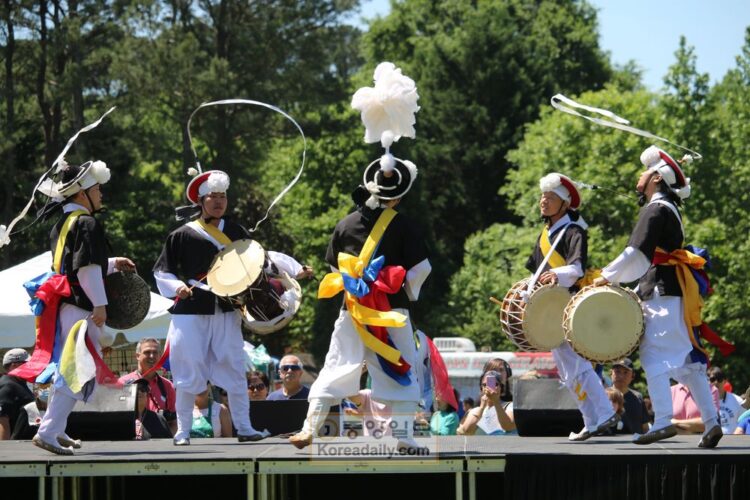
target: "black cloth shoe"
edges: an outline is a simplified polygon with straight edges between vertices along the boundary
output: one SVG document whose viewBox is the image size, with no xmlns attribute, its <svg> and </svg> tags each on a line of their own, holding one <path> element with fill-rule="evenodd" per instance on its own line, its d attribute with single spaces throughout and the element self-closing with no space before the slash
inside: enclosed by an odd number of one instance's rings
<svg viewBox="0 0 750 500">
<path fill-rule="evenodd" d="M 677 434 L 677 430 L 672 424 L 662 429 L 655 431 L 650 431 L 644 434 L 639 434 L 634 438 L 632 442 L 639 445 L 645 445 L 650 444 L 655 442 L 673 437 Z"/>
<path fill-rule="evenodd" d="M 707 432 L 703 435 L 698 445 L 701 448 L 715 448 L 718 444 L 723 435 L 722 429 L 719 425 L 715 425 Z"/>
<path fill-rule="evenodd" d="M 176 446 L 189 446 L 190 444 L 190 438 L 179 438 L 181 439 L 174 438 L 172 443 Z"/>
<path fill-rule="evenodd" d="M 600 435 L 607 434 L 610 428 L 616 427 L 621 418 L 619 414 L 615 412 L 612 416 L 603 423 L 597 427 L 596 431 L 595 431 L 594 435 Z"/>
<path fill-rule="evenodd" d="M 237 438 L 240 443 L 245 442 L 254 442 L 259 441 L 263 439 L 267 436 L 263 433 L 259 432 L 258 433 L 247 435 L 243 435 L 237 434 Z"/>
</svg>

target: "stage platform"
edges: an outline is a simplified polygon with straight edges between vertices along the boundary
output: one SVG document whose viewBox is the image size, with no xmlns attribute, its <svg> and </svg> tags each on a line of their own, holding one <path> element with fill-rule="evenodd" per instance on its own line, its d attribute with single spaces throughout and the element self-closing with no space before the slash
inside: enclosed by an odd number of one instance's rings
<svg viewBox="0 0 750 500">
<path fill-rule="evenodd" d="M 622 498 L 637 499 L 750 499 L 750 436 L 725 436 L 716 450 L 697 449 L 698 436 L 680 436 L 648 446 L 631 445 L 626 436 L 593 438 L 583 443 L 570 443 L 563 437 L 453 437 L 419 438 L 431 453 L 419 456 L 403 456 L 393 453 L 394 440 L 368 438 L 321 440 L 305 450 L 297 450 L 280 438 L 272 438 L 256 443 L 239 443 L 233 439 L 194 439 L 192 446 L 177 448 L 168 439 L 137 442 L 88 442 L 71 457 L 56 456 L 22 441 L 0 441 L 0 484 L 4 492 L 23 491 L 25 498 L 80 499 L 183 498 L 207 498 L 211 500 L 243 498 L 312 499 L 331 496 L 397 498 L 435 495 L 439 498 L 548 499 Z"/>
</svg>

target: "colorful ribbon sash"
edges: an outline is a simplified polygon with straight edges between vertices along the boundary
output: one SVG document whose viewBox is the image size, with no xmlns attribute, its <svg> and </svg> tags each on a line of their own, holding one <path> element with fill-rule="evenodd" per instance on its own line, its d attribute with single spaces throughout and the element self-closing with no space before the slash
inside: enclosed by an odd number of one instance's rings
<svg viewBox="0 0 750 500">
<path fill-rule="evenodd" d="M 386 229 L 397 213 L 391 209 L 385 209 L 378 218 L 358 257 L 342 252 L 338 256 L 339 272 L 328 273 L 321 281 L 318 292 L 318 298 L 330 298 L 343 291 L 345 292 L 345 303 L 356 331 L 367 348 L 372 350 L 382 359 L 381 364 L 388 375 L 401 384 L 408 385 L 408 374 L 410 367 L 393 344 L 385 328 L 392 327 L 403 327 L 406 323 L 406 316 L 391 310 L 387 295 L 397 293 L 401 288 L 407 271 L 401 266 L 389 266 L 383 267 L 384 261 L 383 257 L 372 260 L 372 256 Z"/>
<path fill-rule="evenodd" d="M 701 320 L 701 312 L 704 303 L 700 293 L 699 283 L 692 271 L 702 271 L 707 261 L 702 257 L 686 249 L 677 249 L 669 253 L 657 247 L 652 263 L 656 265 L 662 265 L 675 266 L 676 275 L 682 292 L 684 305 L 684 320 L 687 327 L 692 345 L 708 360 L 709 356 L 705 348 L 701 345 L 700 337 L 704 338 L 709 342 L 719 348 L 720 352 L 726 356 L 735 350 L 735 346 L 722 339 Z M 707 284 L 707 289 L 710 289 L 710 284 Z"/>
</svg>

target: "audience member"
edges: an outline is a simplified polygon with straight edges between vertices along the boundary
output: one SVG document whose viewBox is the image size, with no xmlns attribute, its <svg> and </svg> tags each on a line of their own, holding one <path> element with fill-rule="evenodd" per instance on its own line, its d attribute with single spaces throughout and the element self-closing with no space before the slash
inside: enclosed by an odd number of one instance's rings
<svg viewBox="0 0 750 500">
<path fill-rule="evenodd" d="M 33 389 L 34 401 L 28 403 L 20 409 L 10 440 L 31 440 L 38 430 L 41 419 L 46 411 L 50 393 L 50 384 L 35 384 Z"/>
<path fill-rule="evenodd" d="M 456 409 L 451 406 L 436 394 L 435 399 L 436 410 L 432 415 L 430 422 L 430 430 L 433 435 L 442 435 L 440 436 L 456 435 L 457 430 L 459 423 L 459 418 Z"/>
<path fill-rule="evenodd" d="M 196 395 L 193 416 L 193 423 L 189 437 L 232 437 L 232 421 L 228 408 L 213 399 L 213 392 L 210 386 L 204 391 Z"/>
<path fill-rule="evenodd" d="M 3 367 L 6 373 L 0 379 L 0 440 L 6 440 L 10 439 L 22 408 L 27 404 L 34 401 L 34 395 L 27 385 L 25 380 L 7 373 L 27 362 L 29 355 L 24 349 L 14 348 L 6 352 L 3 358 Z"/>
<path fill-rule="evenodd" d="M 513 416 L 512 402 L 508 401 L 510 397 L 509 380 L 511 373 L 510 366 L 502 358 L 494 358 L 485 364 L 480 381 L 481 398 L 479 406 L 468 412 L 464 421 L 457 430 L 457 434 L 464 435 L 496 435 L 515 434 L 516 427 Z"/>
<path fill-rule="evenodd" d="M 740 397 L 731 392 L 725 390 L 726 377 L 720 367 L 715 365 L 708 369 L 708 375 L 710 383 L 716 388 L 719 394 L 719 418 L 723 434 L 733 434 L 738 426 L 739 415 L 743 413 L 742 401 Z"/>
<path fill-rule="evenodd" d="M 148 382 L 149 388 L 147 395 L 147 409 L 156 413 L 161 413 L 173 435 L 177 429 L 176 410 L 175 406 L 176 398 L 176 393 L 172 382 L 154 371 L 150 371 L 160 358 L 162 353 L 159 341 L 154 338 L 143 338 L 137 343 L 135 354 L 138 369 L 121 377 L 119 381 L 125 384 L 130 383 L 135 383 L 141 380 Z"/>
<path fill-rule="evenodd" d="M 738 421 L 738 425 L 733 433 L 743 435 L 741 434 L 750 435 L 750 410 L 747 410 L 739 416 Z"/>
<path fill-rule="evenodd" d="M 679 383 L 671 387 L 671 391 L 673 407 L 673 414 L 672 423 L 676 428 L 679 433 L 684 434 L 703 433 L 705 430 L 700 411 L 688 387 Z M 717 388 L 711 384 L 711 391 L 715 408 L 718 416 L 719 406 L 719 394 Z"/>
<path fill-rule="evenodd" d="M 623 358 L 613 364 L 610 374 L 612 381 L 613 387 L 621 393 L 624 401 L 623 412 L 621 412 L 621 425 L 618 424 L 616 432 L 619 434 L 642 434 L 648 432 L 649 415 L 643 398 L 641 394 L 630 387 L 635 375 L 633 364 L 629 358 Z"/>
<path fill-rule="evenodd" d="M 279 389 L 270 393 L 267 398 L 269 400 L 280 400 L 301 399 L 308 400 L 309 388 L 301 384 L 302 372 L 303 367 L 302 363 L 298 357 L 294 355 L 285 355 L 281 360 L 279 364 L 279 375 L 282 381 L 282 387 Z"/>
<path fill-rule="evenodd" d="M 248 395 L 250 401 L 263 401 L 267 399 L 269 387 L 269 380 L 265 373 L 258 371 L 253 371 L 248 373 L 247 379 Z"/>
<path fill-rule="evenodd" d="M 140 379 L 135 382 L 136 388 L 136 403 L 135 436 L 135 440 L 147 440 L 153 438 L 173 438 L 173 432 L 165 418 L 160 412 L 156 412 L 150 409 L 150 382 L 145 379 Z"/>
</svg>

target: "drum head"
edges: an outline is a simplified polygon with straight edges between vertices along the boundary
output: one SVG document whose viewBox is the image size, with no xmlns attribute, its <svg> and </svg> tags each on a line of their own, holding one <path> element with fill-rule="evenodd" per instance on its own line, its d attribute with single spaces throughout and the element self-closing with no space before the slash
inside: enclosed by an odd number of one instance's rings
<svg viewBox="0 0 750 500">
<path fill-rule="evenodd" d="M 138 274 L 130 272 L 116 272 L 105 276 L 105 287 L 108 303 L 106 310 L 107 315 L 106 324 L 110 328 L 118 330 L 130 329 L 141 323 L 149 311 L 151 299 L 149 286 Z"/>
<path fill-rule="evenodd" d="M 628 355 L 635 349 L 644 330 L 643 312 L 635 294 L 629 290 L 614 286 L 593 287 L 589 286 L 583 289 L 576 294 L 568 306 L 564 323 L 566 335 L 575 351 L 587 359 L 602 363 L 618 359 Z"/>
<path fill-rule="evenodd" d="M 564 311 L 571 297 L 570 292 L 566 288 L 559 286 L 542 286 L 534 291 L 530 297 L 525 309 L 524 320 L 524 327 L 526 339 L 532 346 L 541 351 L 548 351 L 559 346 L 565 339 L 562 323 Z"/>
<path fill-rule="evenodd" d="M 265 258 L 264 250 L 258 242 L 248 239 L 241 239 L 233 242 L 225 247 L 214 259 L 208 272 L 207 279 L 208 285 L 215 294 L 224 297 L 231 297 L 242 293 L 256 281 L 262 272 Z"/>
</svg>

